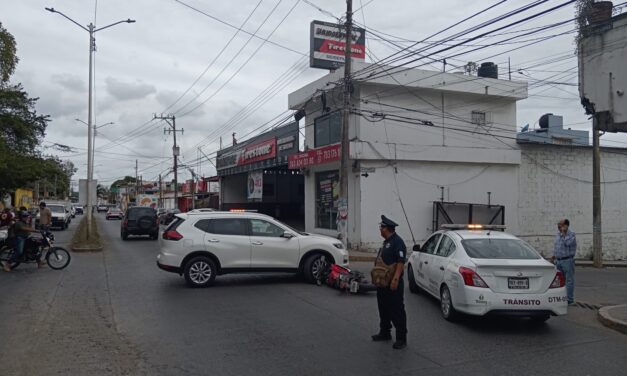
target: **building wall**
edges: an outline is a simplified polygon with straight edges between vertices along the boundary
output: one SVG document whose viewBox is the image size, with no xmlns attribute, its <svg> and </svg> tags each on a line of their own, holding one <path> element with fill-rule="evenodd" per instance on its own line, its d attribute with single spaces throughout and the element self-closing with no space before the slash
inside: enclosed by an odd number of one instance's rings
<svg viewBox="0 0 627 376">
<path fill-rule="evenodd" d="M 518 231 L 514 232 L 532 245 L 546 256 L 551 256 L 557 223 L 560 218 L 568 218 L 571 224 L 571 228 L 577 235 L 578 244 L 577 257 L 589 259 L 592 253 L 592 148 L 522 144 L 522 162 L 518 181 L 520 193 L 518 205 Z M 616 149 L 602 149 L 601 156 L 602 172 L 601 176 L 602 186 L 603 259 L 608 260 L 627 260 L 627 218 L 624 214 L 627 210 L 627 151 Z"/>
<path fill-rule="evenodd" d="M 361 166 L 375 168 L 374 172 L 368 173 L 368 177 L 360 176 L 361 240 L 357 247 L 364 251 L 374 251 L 380 246 L 381 240 L 378 229 L 381 213 L 399 223 L 397 231 L 407 244 L 412 244 L 412 233 L 416 243 L 422 243 L 433 231 L 433 202 L 441 200 L 442 191 L 439 187 L 444 187 L 444 201 L 455 202 L 488 204 L 488 192 L 491 192 L 491 204 L 505 205 L 505 222 L 515 233 L 518 220 L 517 210 L 518 196 L 517 178 L 518 174 L 518 165 L 492 165 L 442 162 L 402 161 L 392 165 L 383 165 L 377 162 L 362 162 Z"/>
<path fill-rule="evenodd" d="M 445 190 L 445 200 L 486 204 L 490 191 L 492 204 L 506 205 L 506 223 L 516 230 L 518 199 L 517 181 L 520 152 L 515 144 L 516 120 L 516 99 L 482 95 L 414 89 L 410 92 L 405 88 L 390 89 L 381 85 L 357 86 L 353 96 L 353 105 L 365 114 L 374 111 L 394 113 L 400 111 L 385 105 L 407 108 L 414 111 L 402 115 L 432 122 L 432 126 L 414 125 L 388 118 L 383 121 L 353 114 L 349 120 L 350 157 L 355 162 L 349 180 L 349 241 L 352 248 L 375 253 L 381 242 L 378 225 L 382 213 L 400 223 L 398 231 L 408 244 L 412 244 L 412 236 L 401 206 L 402 201 L 416 242 L 422 242 L 432 231 L 432 213 L 433 201 L 440 200 L 442 186 Z M 339 162 L 310 168 L 305 177 L 305 227 L 307 231 L 336 236 L 338 231 L 315 228 L 315 172 L 339 169 Z M 314 131 L 313 127 L 314 119 L 322 115 L 320 101 L 313 100 L 306 106 L 305 133 L 305 147 L 313 148 Z M 483 127 L 471 123 L 473 111 L 485 112 L 487 122 Z M 326 100 L 332 112 L 335 108 L 334 93 L 329 93 Z M 444 103 L 444 110 L 433 108 Z M 359 100 L 369 98 L 368 104 Z M 493 135 L 502 135 L 499 140 Z M 368 170 L 368 177 L 362 176 Z M 380 92 L 386 91 L 385 97 Z"/>
</svg>

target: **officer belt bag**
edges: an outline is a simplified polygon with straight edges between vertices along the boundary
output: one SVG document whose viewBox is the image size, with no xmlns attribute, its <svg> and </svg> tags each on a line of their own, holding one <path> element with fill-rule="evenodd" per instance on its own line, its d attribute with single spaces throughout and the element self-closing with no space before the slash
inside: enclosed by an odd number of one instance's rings
<svg viewBox="0 0 627 376">
<path fill-rule="evenodd" d="M 375 265 L 371 271 L 371 276 L 372 282 L 376 287 L 383 288 L 388 288 L 394 275 L 396 267 L 396 264 L 388 265 L 385 264 L 380 256 L 382 250 L 380 250 L 375 261 Z"/>
</svg>

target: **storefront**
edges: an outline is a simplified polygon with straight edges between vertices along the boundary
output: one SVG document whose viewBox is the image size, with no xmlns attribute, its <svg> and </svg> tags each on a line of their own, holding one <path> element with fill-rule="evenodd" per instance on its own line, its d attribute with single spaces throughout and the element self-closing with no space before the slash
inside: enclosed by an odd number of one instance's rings
<svg viewBox="0 0 627 376">
<path fill-rule="evenodd" d="M 288 169 L 288 157 L 298 153 L 299 139 L 298 123 L 292 123 L 219 151 L 217 155 L 217 173 L 220 178 L 220 206 L 222 210 L 241 209 L 254 210 L 274 217 L 298 228 L 304 228 L 304 180 L 300 171 Z"/>
</svg>

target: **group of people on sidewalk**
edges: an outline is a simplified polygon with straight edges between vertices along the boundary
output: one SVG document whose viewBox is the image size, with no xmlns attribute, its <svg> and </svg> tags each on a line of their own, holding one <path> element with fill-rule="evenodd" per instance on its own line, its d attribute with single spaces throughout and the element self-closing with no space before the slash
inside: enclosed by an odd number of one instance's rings
<svg viewBox="0 0 627 376">
<path fill-rule="evenodd" d="M 407 255 L 407 250 L 404 242 L 395 231 L 398 224 L 381 214 L 380 233 L 384 240 L 374 265 L 381 262 L 392 270 L 391 279 L 386 286 L 377 287 L 377 305 L 380 319 L 379 332 L 371 337 L 375 342 L 392 340 L 391 330 L 393 326 L 396 331 L 396 340 L 393 345 L 393 349 L 404 349 L 407 345 L 407 322 L 404 304 L 404 292 L 403 273 Z M 568 305 L 574 304 L 574 287 L 575 259 L 577 243 L 575 234 L 570 228 L 570 220 L 563 219 L 558 222 L 558 231 L 555 237 L 553 254 L 550 260 L 565 277 Z"/>
<path fill-rule="evenodd" d="M 26 241 L 31 233 L 42 231 L 48 231 L 52 223 L 52 214 L 45 202 L 41 202 L 39 206 L 39 230 L 32 227 L 32 217 L 25 207 L 21 207 L 14 215 L 8 208 L 4 210 L 0 216 L 0 229 L 6 228 L 8 230 L 7 237 L 8 244 L 13 247 L 14 251 L 11 256 L 10 260 L 1 262 L 4 272 L 12 272 L 11 264 L 22 257 Z M 42 268 L 45 264 L 41 260 L 37 260 L 38 267 Z"/>
</svg>

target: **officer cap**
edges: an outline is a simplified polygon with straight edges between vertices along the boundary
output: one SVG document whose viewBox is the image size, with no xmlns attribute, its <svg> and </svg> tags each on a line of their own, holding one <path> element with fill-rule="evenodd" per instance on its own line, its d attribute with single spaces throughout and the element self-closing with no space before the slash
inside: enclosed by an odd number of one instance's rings
<svg viewBox="0 0 627 376">
<path fill-rule="evenodd" d="M 398 224 L 385 216 L 386 215 L 381 215 L 381 220 L 380 225 L 393 229 L 397 226 L 398 226 Z"/>
</svg>

